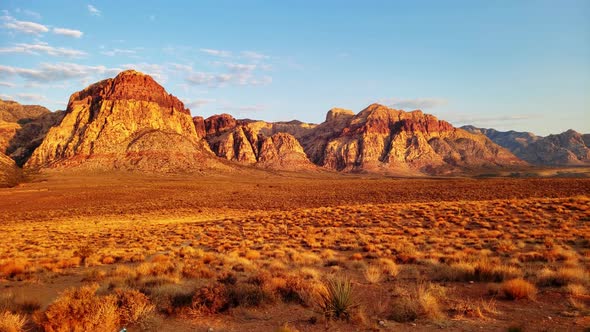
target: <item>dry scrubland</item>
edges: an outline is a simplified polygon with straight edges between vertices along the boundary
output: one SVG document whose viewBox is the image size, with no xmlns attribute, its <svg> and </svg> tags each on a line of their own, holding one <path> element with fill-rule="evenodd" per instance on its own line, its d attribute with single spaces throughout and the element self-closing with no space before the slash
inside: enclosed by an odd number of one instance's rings
<svg viewBox="0 0 590 332">
<path fill-rule="evenodd" d="M 40 330 L 53 331 L 114 331 L 126 325 L 129 331 L 208 331 L 314 331 L 483 330 L 583 330 L 590 325 L 590 179 L 394 179 L 351 176 L 276 174 L 262 172 L 229 177 L 132 177 L 121 175 L 85 177 L 46 175 L 16 188 L 0 190 L 0 331 Z"/>
</svg>

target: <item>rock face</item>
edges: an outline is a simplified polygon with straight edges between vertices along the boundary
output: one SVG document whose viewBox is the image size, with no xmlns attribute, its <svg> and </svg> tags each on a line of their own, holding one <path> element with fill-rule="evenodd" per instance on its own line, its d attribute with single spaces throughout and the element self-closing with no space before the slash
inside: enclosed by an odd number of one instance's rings
<svg viewBox="0 0 590 332">
<path fill-rule="evenodd" d="M 463 128 L 471 132 L 482 133 L 498 144 L 508 149 L 518 157 L 532 164 L 550 166 L 583 165 L 590 164 L 590 134 L 583 135 L 573 130 L 569 130 L 560 134 L 541 137 L 528 132 L 517 132 L 513 131 L 503 132 L 492 129 L 478 128 L 471 126 L 464 126 Z"/>
<path fill-rule="evenodd" d="M 0 187 L 7 187 L 14 186 L 18 182 L 18 178 L 19 170 L 16 165 L 14 161 L 9 157 L 2 153 L 0 153 Z"/>
<path fill-rule="evenodd" d="M 50 128 L 59 124 L 64 115 L 63 111 L 50 112 L 49 110 L 43 107 L 35 105 L 24 105 L 11 101 L 4 101 L 0 100 L 0 119 L 0 139 L 0 151 L 1 151 L 16 161 L 18 166 L 22 166 L 28 159 L 34 150 L 40 145 Z"/>
<path fill-rule="evenodd" d="M 454 127 L 450 124 L 420 111 L 407 112 L 393 109 L 377 104 L 372 104 L 356 115 L 349 111 L 338 109 L 334 109 L 327 113 L 326 121 L 302 139 L 305 150 L 312 161 L 324 167 L 340 171 L 366 171 L 405 174 L 421 173 L 440 174 L 460 170 L 504 166 L 514 166 L 524 164 L 509 152 L 493 143 L 484 135 L 473 134 Z"/>
<path fill-rule="evenodd" d="M 15 123 L 21 120 L 32 119 L 51 112 L 48 109 L 42 106 L 36 105 L 23 105 L 18 103 L 14 101 L 0 100 L 0 121 L 8 122 L 11 123 L 11 122 Z"/>
<path fill-rule="evenodd" d="M 259 121 L 248 121 L 236 120 L 226 114 L 215 116 L 205 120 L 206 136 L 211 148 L 217 155 L 226 159 L 243 163 L 261 165 L 273 160 L 277 169 L 286 165 L 298 165 L 294 168 L 304 168 L 311 163 L 332 170 L 349 172 L 362 171 L 401 174 L 442 174 L 461 170 L 524 165 L 524 163 L 505 149 L 497 145 L 481 133 L 472 133 L 454 127 L 450 124 L 420 111 L 406 112 L 385 107 L 374 103 L 356 115 L 352 111 L 338 108 L 330 110 L 326 116 L 326 121 L 318 125 L 305 124 L 298 121 L 271 123 Z M 267 149 L 272 143 L 275 147 L 282 146 L 283 153 L 275 153 L 273 149 Z"/>
<path fill-rule="evenodd" d="M 107 79 L 94 84 L 81 91 L 74 93 L 70 98 L 65 115 L 59 126 L 51 128 L 42 143 L 35 151 L 27 163 L 28 167 L 48 167 L 81 166 L 99 169 L 126 169 L 165 172 L 172 171 L 188 171 L 218 164 L 205 143 L 199 140 L 193 120 L 181 101 L 169 94 L 149 76 L 129 69 L 121 73 L 113 79 Z"/>
<path fill-rule="evenodd" d="M 290 170 L 315 169 L 314 165 L 309 161 L 300 143 L 290 132 L 303 132 L 308 125 L 298 122 L 287 122 L 269 123 L 261 121 L 237 120 L 227 114 L 213 116 L 205 120 L 206 136 L 210 146 L 217 156 L 244 164 L 275 169 Z"/>
</svg>

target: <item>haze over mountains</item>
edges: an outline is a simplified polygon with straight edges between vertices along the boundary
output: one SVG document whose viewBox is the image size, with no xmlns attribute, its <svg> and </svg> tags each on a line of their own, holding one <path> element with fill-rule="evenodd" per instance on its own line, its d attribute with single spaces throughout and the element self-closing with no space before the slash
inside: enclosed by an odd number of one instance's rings
<svg viewBox="0 0 590 332">
<path fill-rule="evenodd" d="M 449 174 L 471 170 L 525 166 L 529 163 L 540 165 L 576 165 L 588 163 L 590 159 L 589 136 L 570 131 L 542 138 L 529 133 L 501 132 L 469 126 L 457 128 L 445 121 L 419 111 L 405 112 L 374 103 L 357 114 L 349 110 L 335 108 L 329 111 L 322 124 L 309 124 L 298 121 L 270 122 L 234 118 L 227 113 L 206 118 L 190 116 L 190 112 L 179 99 L 169 94 L 151 77 L 130 69 L 116 76 L 93 84 L 71 96 L 66 111 L 50 112 L 41 106 L 25 106 L 9 101 L 0 101 L 0 180 L 5 182 L 16 174 L 19 165 L 27 169 L 53 168 L 57 169 L 78 168 L 107 170 L 114 169 L 156 172 L 190 172 L 208 170 L 232 170 L 236 164 L 280 170 L 363 172 L 403 175 L 426 175 Z"/>
</svg>

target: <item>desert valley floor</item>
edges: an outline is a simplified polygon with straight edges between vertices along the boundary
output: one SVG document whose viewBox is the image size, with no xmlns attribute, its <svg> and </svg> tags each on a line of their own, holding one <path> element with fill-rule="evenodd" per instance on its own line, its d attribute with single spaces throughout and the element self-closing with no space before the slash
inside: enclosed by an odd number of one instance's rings
<svg viewBox="0 0 590 332">
<path fill-rule="evenodd" d="M 158 176 L 125 174 L 69 175 L 48 172 L 14 188 L 0 189 L 0 308 L 18 313 L 32 332 L 43 327 L 51 332 L 57 318 L 62 326 L 75 318 L 66 313 L 82 309 L 86 320 L 102 317 L 100 322 L 76 322 L 116 330 L 127 327 L 128 331 L 418 331 L 442 330 L 457 331 L 582 331 L 590 327 L 590 178 L 454 178 L 404 179 L 364 175 L 280 173 L 255 170 L 224 175 Z M 332 306 L 334 298 L 349 296 L 350 303 Z"/>
</svg>

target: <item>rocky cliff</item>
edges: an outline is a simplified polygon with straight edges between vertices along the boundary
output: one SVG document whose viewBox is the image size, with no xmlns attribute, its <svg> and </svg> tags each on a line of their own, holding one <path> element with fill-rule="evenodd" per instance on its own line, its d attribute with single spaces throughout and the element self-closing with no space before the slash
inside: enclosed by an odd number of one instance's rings
<svg viewBox="0 0 590 332">
<path fill-rule="evenodd" d="M 192 117 L 181 101 L 169 94 L 149 76 L 132 70 L 122 72 L 114 78 L 101 81 L 73 94 L 70 98 L 66 112 L 60 124 L 50 129 L 46 137 L 27 162 L 27 167 L 48 167 L 81 166 L 99 169 L 126 169 L 165 172 L 172 171 L 187 171 L 220 165 L 204 142 L 199 139 Z"/>
<path fill-rule="evenodd" d="M 11 158 L 0 152 L 0 187 L 9 187 L 14 185 L 18 182 L 18 178 L 19 170 L 14 162 Z"/>
<path fill-rule="evenodd" d="M 1 151 L 16 161 L 18 166 L 22 166 L 28 159 L 34 150 L 40 145 L 50 128 L 59 124 L 64 115 L 63 111 L 50 112 L 48 109 L 37 105 L 22 105 L 16 102 L 0 100 L 0 132 L 0 151 Z"/>
<path fill-rule="evenodd" d="M 244 164 L 275 169 L 290 170 L 315 169 L 315 165 L 309 161 L 302 147 L 294 134 L 303 132 L 311 126 L 297 121 L 293 122 L 285 122 L 269 123 L 261 121 L 243 120 L 237 120 L 227 114 L 213 116 L 204 120 L 206 131 L 206 138 L 211 148 L 217 156 Z"/>
<path fill-rule="evenodd" d="M 511 131 L 503 132 L 492 129 L 478 128 L 471 126 L 464 126 L 463 128 L 471 132 L 484 134 L 496 143 L 508 149 L 518 157 L 532 164 L 539 165 L 552 166 L 583 165 L 590 164 L 590 134 L 583 135 L 573 130 L 569 130 L 560 134 L 541 137 L 528 132 L 521 132 Z"/>
<path fill-rule="evenodd" d="M 278 162 L 276 167 L 285 167 L 286 164 L 304 168 L 311 163 L 331 170 L 351 172 L 360 171 L 403 174 L 440 174 L 470 169 L 517 166 L 525 164 L 505 149 L 497 145 L 481 133 L 472 133 L 454 127 L 450 124 L 420 111 L 407 112 L 373 104 L 356 115 L 350 110 L 336 108 L 329 111 L 324 122 L 318 125 L 306 124 L 298 121 L 271 123 L 260 121 L 247 121 L 237 120 L 227 114 L 217 115 L 204 120 L 207 140 L 211 148 L 217 155 L 226 159 L 247 164 L 259 165 L 270 160 L 289 160 L 289 162 Z M 264 147 L 274 142 L 289 140 L 289 144 L 284 145 L 282 154 L 273 153 Z M 281 137 L 274 137 L 281 132 Z"/>
<path fill-rule="evenodd" d="M 524 164 L 509 152 L 495 144 L 483 135 L 473 134 L 461 129 L 455 128 L 447 122 L 439 120 L 435 117 L 418 111 L 407 112 L 393 109 L 377 104 L 372 104 L 356 115 L 340 110 L 328 112 L 326 121 L 322 126 L 339 119 L 339 123 L 332 124 L 333 131 L 321 139 L 312 134 L 306 138 L 311 145 L 304 145 L 314 161 L 320 165 L 331 169 L 349 171 L 373 171 L 391 173 L 433 173 L 438 174 L 461 170 L 503 166 L 514 166 Z M 334 113 L 340 115 L 335 117 Z"/>
</svg>

